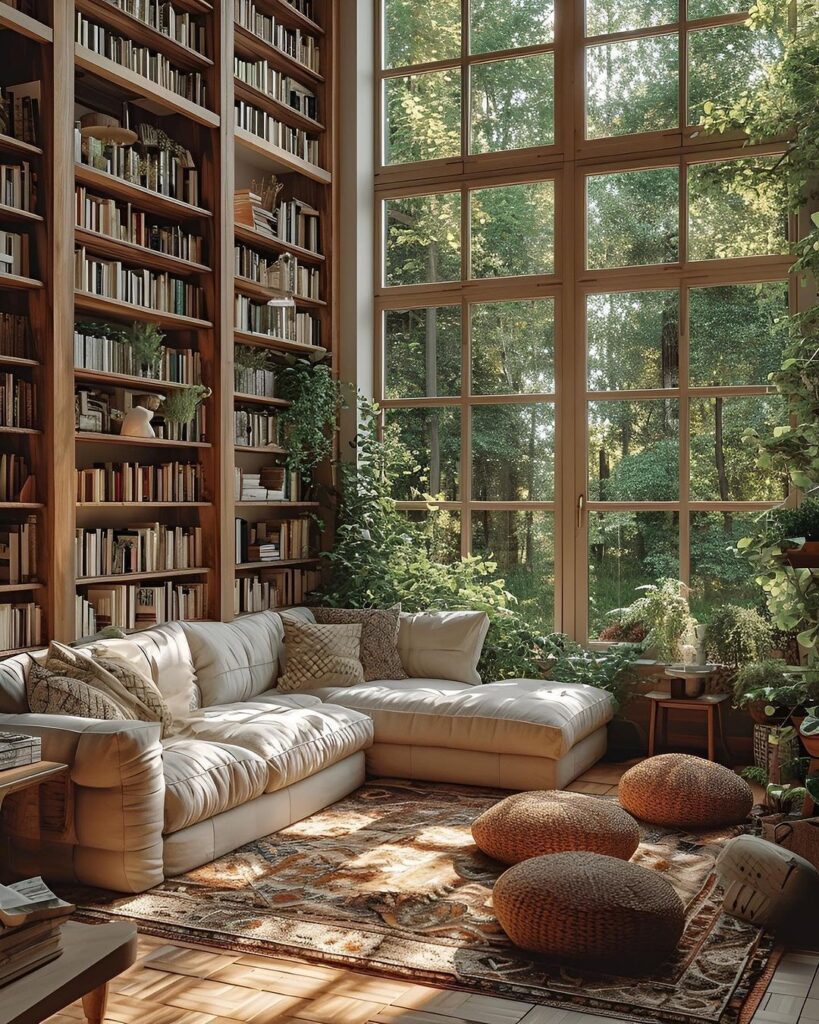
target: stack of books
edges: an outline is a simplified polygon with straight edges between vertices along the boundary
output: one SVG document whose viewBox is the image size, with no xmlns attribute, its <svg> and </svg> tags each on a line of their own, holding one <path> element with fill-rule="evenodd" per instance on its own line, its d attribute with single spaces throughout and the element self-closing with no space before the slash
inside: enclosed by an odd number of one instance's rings
<svg viewBox="0 0 819 1024">
<path fill-rule="evenodd" d="M 7 984 L 55 959 L 62 951 L 62 922 L 75 910 L 74 906 L 57 898 L 39 876 L 7 886 L 0 885 L 0 986 Z"/>
<path fill-rule="evenodd" d="M 235 470 L 235 500 L 242 501 L 284 501 L 286 496 L 285 488 L 287 479 L 287 475 L 284 466 L 273 466 L 263 467 L 258 473 L 245 471 L 237 466 Z"/>
<path fill-rule="evenodd" d="M 8 732 L 0 730 L 0 770 L 33 764 L 41 760 L 41 737 L 27 734 Z"/>
<path fill-rule="evenodd" d="M 234 218 L 236 223 L 248 226 L 262 234 L 272 237 L 276 237 L 276 227 L 277 217 L 276 212 L 268 210 L 263 206 L 261 196 L 248 188 L 234 192 Z"/>
</svg>

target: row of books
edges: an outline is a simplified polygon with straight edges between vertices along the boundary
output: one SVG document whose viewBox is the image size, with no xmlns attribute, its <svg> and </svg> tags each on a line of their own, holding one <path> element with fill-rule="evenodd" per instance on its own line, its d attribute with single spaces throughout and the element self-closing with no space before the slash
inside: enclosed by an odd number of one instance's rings
<svg viewBox="0 0 819 1024">
<path fill-rule="evenodd" d="M 0 427 L 36 428 L 36 393 L 35 386 L 32 382 L 19 378 L 12 372 L 0 373 Z"/>
<path fill-rule="evenodd" d="M 0 584 L 14 584 L 37 581 L 37 521 L 35 516 L 28 516 L 24 523 L 8 524 L 0 527 Z"/>
<path fill-rule="evenodd" d="M 0 604 L 0 651 L 6 651 L 36 646 L 42 642 L 42 613 L 39 605 L 34 602 L 4 603 Z"/>
<path fill-rule="evenodd" d="M 38 145 L 40 134 L 40 81 L 36 81 L 12 86 L 0 85 L 0 132 L 17 140 L 32 145 Z"/>
<path fill-rule="evenodd" d="M 36 197 L 37 175 L 33 172 L 28 161 L 23 161 L 18 164 L 0 164 L 0 201 L 7 206 L 24 211 L 33 211 L 36 207 Z"/>
<path fill-rule="evenodd" d="M 202 375 L 200 352 L 190 349 L 163 348 L 155 376 L 145 377 L 145 369 L 136 362 L 131 344 L 119 337 L 109 337 L 104 332 L 104 324 L 97 327 L 76 327 L 74 335 L 74 366 L 81 369 L 143 377 L 147 380 L 186 384 L 200 383 Z"/>
<path fill-rule="evenodd" d="M 188 280 L 176 277 L 166 272 L 158 272 L 146 268 L 140 269 L 129 268 L 117 260 L 104 260 L 91 254 L 82 246 L 75 250 L 74 265 L 74 284 L 76 289 L 88 293 L 159 311 L 200 318 L 204 305 L 204 297 L 202 288 Z"/>
<path fill-rule="evenodd" d="M 311 20 L 315 20 L 314 13 L 313 0 L 283 0 L 291 7 Z"/>
<path fill-rule="evenodd" d="M 236 126 L 309 163 L 319 165 L 319 144 L 318 139 L 304 130 L 287 124 L 274 117 L 267 112 L 241 100 L 237 100 L 234 105 Z"/>
<path fill-rule="evenodd" d="M 234 195 L 234 218 L 236 223 L 250 227 L 262 234 L 286 244 L 295 245 L 320 255 L 320 214 L 315 208 L 298 199 L 283 200 L 268 212 L 262 205 L 259 195 L 250 190 L 239 190 Z"/>
<path fill-rule="evenodd" d="M 15 358 L 32 358 L 32 350 L 29 318 L 25 315 L 4 312 L 0 312 L 0 355 L 9 356 Z"/>
<path fill-rule="evenodd" d="M 234 470 L 234 496 L 236 500 L 243 501 L 259 500 L 264 501 L 280 501 L 285 500 L 285 493 L 287 473 L 285 467 L 280 465 L 271 465 L 262 468 L 259 472 L 246 471 L 237 465 Z"/>
<path fill-rule="evenodd" d="M 262 522 L 251 523 L 237 516 L 235 523 L 235 556 L 237 565 L 249 562 L 305 559 L 309 557 L 310 545 L 310 520 L 304 518 L 275 522 Z"/>
<path fill-rule="evenodd" d="M 151 126 L 140 124 L 136 130 L 144 141 L 139 147 L 106 143 L 90 137 L 82 137 L 79 124 L 75 126 L 75 160 L 156 193 L 194 205 L 199 206 L 199 176 L 190 152 L 172 141 L 173 149 L 168 148 L 164 138 Z"/>
<path fill-rule="evenodd" d="M 277 445 L 279 441 L 278 419 L 275 413 L 245 409 L 234 409 L 234 442 L 236 446 L 265 447 L 269 445 Z"/>
<path fill-rule="evenodd" d="M 75 532 L 75 565 L 78 578 L 195 568 L 200 568 L 203 563 L 202 532 L 200 526 L 166 526 L 158 522 L 150 525 L 121 528 L 78 528 Z"/>
<path fill-rule="evenodd" d="M 238 276 L 265 286 L 299 296 L 316 300 L 320 299 L 320 272 L 318 268 L 309 266 L 299 262 L 297 257 L 287 255 L 276 259 L 265 256 L 241 242 L 234 247 L 234 273 Z"/>
<path fill-rule="evenodd" d="M 272 66 L 266 59 L 246 60 L 236 56 L 234 60 L 234 72 L 235 78 L 265 94 L 282 104 L 290 107 L 305 116 L 315 120 L 317 116 L 317 100 L 315 94 L 295 79 Z"/>
<path fill-rule="evenodd" d="M 0 230 L 0 274 L 4 273 L 20 276 L 29 276 L 29 239 L 27 235 L 11 231 Z"/>
<path fill-rule="evenodd" d="M 320 70 L 320 53 L 317 41 L 314 37 L 301 31 L 284 25 L 273 16 L 259 11 L 254 0 L 234 0 L 234 18 L 236 23 L 284 54 L 318 74 Z"/>
<path fill-rule="evenodd" d="M 203 487 L 202 468 L 200 464 L 174 461 L 157 465 L 146 465 L 128 462 L 96 464 L 91 467 L 76 470 L 77 502 L 194 502 L 203 500 Z"/>
<path fill-rule="evenodd" d="M 35 501 L 35 482 L 25 457 L 14 453 L 4 452 L 0 454 L 0 502 Z"/>
<path fill-rule="evenodd" d="M 75 609 L 75 626 L 77 638 L 87 637 L 108 626 L 124 629 L 141 628 L 181 619 L 191 621 L 204 619 L 207 608 L 207 583 L 177 583 L 168 581 L 162 584 L 145 586 L 126 584 L 88 587 L 83 594 L 77 594 Z"/>
<path fill-rule="evenodd" d="M 24 976 L 58 957 L 62 951 L 62 924 L 76 907 L 57 898 L 39 876 L 8 885 L 0 885 L 0 987 Z"/>
<path fill-rule="evenodd" d="M 86 187 L 78 186 L 75 191 L 76 205 L 76 226 L 99 233 L 111 238 L 148 248 L 152 250 L 195 262 L 202 262 L 203 250 L 203 237 L 186 231 L 179 225 L 162 225 L 149 221 L 147 213 L 137 209 L 129 202 L 124 202 L 90 193 Z"/>
<path fill-rule="evenodd" d="M 205 55 L 206 35 L 205 27 L 189 13 L 176 10 L 171 3 L 160 0 L 108 0 L 109 3 L 162 34 L 182 45 L 194 50 Z"/>
<path fill-rule="evenodd" d="M 272 306 L 258 303 L 238 293 L 235 297 L 235 326 L 237 330 L 264 335 L 308 345 L 321 345 L 321 325 L 319 319 L 306 312 L 297 310 L 291 306 Z"/>
<path fill-rule="evenodd" d="M 80 12 L 76 13 L 75 40 L 78 44 L 149 80 L 153 83 L 202 106 L 206 101 L 206 85 L 203 75 L 198 71 L 183 70 L 175 66 L 165 54 L 155 51 L 90 20 Z"/>
<path fill-rule="evenodd" d="M 263 368 L 250 368 L 234 366 L 234 375 L 235 391 L 242 394 L 263 397 L 276 397 L 276 374 L 274 370 Z"/>
<path fill-rule="evenodd" d="M 320 573 L 316 570 L 294 569 L 277 569 L 267 572 L 263 579 L 256 575 L 238 577 L 234 583 L 234 611 L 236 615 L 302 604 L 307 594 L 319 587 L 321 580 Z"/>
</svg>

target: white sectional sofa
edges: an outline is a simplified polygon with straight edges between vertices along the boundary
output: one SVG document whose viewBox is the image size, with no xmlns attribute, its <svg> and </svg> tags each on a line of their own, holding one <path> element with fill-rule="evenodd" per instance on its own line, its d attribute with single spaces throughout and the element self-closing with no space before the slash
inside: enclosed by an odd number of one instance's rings
<svg viewBox="0 0 819 1024">
<path fill-rule="evenodd" d="M 282 618 L 266 611 L 227 623 L 174 623 L 149 629 L 122 640 L 101 641 L 96 647 L 129 659 L 155 680 L 174 716 L 173 734 L 161 740 L 158 724 L 29 713 L 25 689 L 26 656 L 0 662 L 0 728 L 39 734 L 44 758 L 70 764 L 64 807 L 37 789 L 7 800 L 3 811 L 4 861 L 13 874 L 41 873 L 56 881 L 76 881 L 124 892 L 140 892 L 330 805 L 362 784 L 366 774 L 522 789 L 564 787 L 604 754 L 612 704 L 608 694 L 589 686 L 523 679 L 477 686 L 474 664 L 457 668 L 459 652 L 408 650 L 414 634 L 411 618 L 403 623 L 399 646 L 407 670 L 436 667 L 462 680 L 425 677 L 381 681 L 295 693 L 279 693 L 276 688 L 284 652 Z M 311 612 L 301 609 L 291 614 L 310 620 Z"/>
</svg>

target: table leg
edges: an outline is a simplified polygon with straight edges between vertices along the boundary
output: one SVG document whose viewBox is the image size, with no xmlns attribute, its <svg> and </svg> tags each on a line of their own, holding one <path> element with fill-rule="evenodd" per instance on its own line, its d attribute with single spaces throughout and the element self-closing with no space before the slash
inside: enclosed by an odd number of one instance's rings
<svg viewBox="0 0 819 1024">
<path fill-rule="evenodd" d="M 721 702 L 716 705 L 716 712 L 719 738 L 720 744 L 726 757 L 726 764 L 731 766 L 733 762 L 732 754 L 727 741 L 725 731 L 725 726 L 723 712 L 723 703 Z"/>
<path fill-rule="evenodd" d="M 715 739 L 714 718 L 714 705 L 708 705 L 706 713 L 707 721 L 707 732 L 708 760 L 712 762 L 716 761 Z"/>
<path fill-rule="evenodd" d="M 651 706 L 650 710 L 649 725 L 648 756 L 650 757 L 654 756 L 655 750 L 656 729 L 658 704 L 657 700 L 651 699 L 650 702 Z"/>
<path fill-rule="evenodd" d="M 101 1024 L 105 1016 L 107 1007 L 108 997 L 108 984 L 105 983 L 82 997 L 83 1010 L 88 1024 Z"/>
</svg>

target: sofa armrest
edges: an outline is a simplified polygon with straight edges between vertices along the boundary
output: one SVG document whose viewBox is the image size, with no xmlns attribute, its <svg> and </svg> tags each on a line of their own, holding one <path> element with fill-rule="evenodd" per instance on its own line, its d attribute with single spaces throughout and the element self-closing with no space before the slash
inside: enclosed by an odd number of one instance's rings
<svg viewBox="0 0 819 1024">
<path fill-rule="evenodd" d="M 26 873 L 31 875 L 31 858 L 40 862 L 42 873 L 60 880 L 66 878 L 126 892 L 142 891 L 162 881 L 164 782 L 159 724 L 130 721 L 105 721 L 58 715 L 21 714 L 0 716 L 0 727 L 40 735 L 43 759 L 69 764 L 71 823 L 64 835 L 33 837 L 20 823 L 33 820 L 31 806 L 39 800 L 36 787 L 21 794 L 28 813 L 20 813 L 7 815 L 6 827 L 11 839 L 11 863 L 27 860 Z M 69 864 L 64 863 L 70 845 Z M 38 858 L 38 846 L 44 856 Z"/>
</svg>

